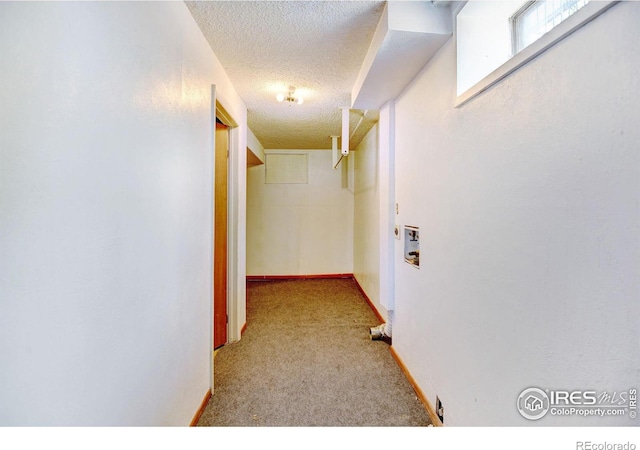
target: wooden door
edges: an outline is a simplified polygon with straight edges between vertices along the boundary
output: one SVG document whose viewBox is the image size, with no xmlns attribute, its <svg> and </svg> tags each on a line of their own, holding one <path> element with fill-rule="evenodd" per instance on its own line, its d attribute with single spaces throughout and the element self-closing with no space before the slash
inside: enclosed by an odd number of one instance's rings
<svg viewBox="0 0 640 450">
<path fill-rule="evenodd" d="M 228 146 L 229 136 L 228 127 L 216 122 L 215 147 L 215 186 L 214 261 L 214 322 L 213 326 L 214 334 L 214 348 L 218 348 L 227 342 L 227 236 L 228 160 Z"/>
</svg>

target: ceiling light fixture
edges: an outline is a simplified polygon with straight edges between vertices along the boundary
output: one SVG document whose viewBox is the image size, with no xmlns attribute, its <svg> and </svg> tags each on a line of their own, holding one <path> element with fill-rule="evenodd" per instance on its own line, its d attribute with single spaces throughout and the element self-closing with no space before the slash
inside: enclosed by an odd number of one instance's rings
<svg viewBox="0 0 640 450">
<path fill-rule="evenodd" d="M 303 102 L 303 98 L 295 95 L 296 88 L 293 86 L 289 86 L 288 90 L 289 89 L 287 94 L 279 93 L 275 96 L 279 103 L 280 102 L 286 101 L 290 104 L 293 103 L 302 104 Z"/>
</svg>

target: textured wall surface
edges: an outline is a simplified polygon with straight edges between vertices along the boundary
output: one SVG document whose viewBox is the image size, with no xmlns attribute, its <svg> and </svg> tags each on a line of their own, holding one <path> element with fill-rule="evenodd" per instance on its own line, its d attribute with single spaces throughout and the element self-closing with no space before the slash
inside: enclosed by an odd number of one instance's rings
<svg viewBox="0 0 640 450">
<path fill-rule="evenodd" d="M 622 391 L 638 385 L 640 378 L 639 298 L 640 288 L 639 132 L 640 114 L 638 102 L 640 63 L 640 3 L 628 2 L 617 5 L 463 107 L 455 109 L 455 47 L 452 39 L 396 101 L 396 198 L 399 205 L 399 223 L 420 226 L 421 258 L 419 271 L 402 262 L 402 241 L 396 245 L 396 320 L 393 345 L 433 404 L 438 394 L 445 408 L 445 425 L 532 425 L 516 411 L 516 399 L 522 390 L 531 386 L 553 389 Z M 627 416 L 616 418 L 567 417 L 544 417 L 537 425 L 638 425 Z"/>
<path fill-rule="evenodd" d="M 344 186 L 344 163 L 339 164 L 337 171 L 332 168 L 331 151 L 308 150 L 309 184 L 265 184 L 265 166 L 248 168 L 247 207 L 247 275 L 297 275 L 353 273 L 353 193 Z"/>
<path fill-rule="evenodd" d="M 184 4 L 180 2 L 0 3 L 0 127 L 0 352 L 2 359 L 0 402 L 0 425 L 188 425 L 210 384 L 211 250 L 212 212 L 211 84 L 216 84 L 219 99 L 242 126 L 246 128 L 246 110 Z M 236 201 L 235 220 L 243 223 L 242 201 Z M 246 158 L 245 137 L 236 142 Z"/>
<path fill-rule="evenodd" d="M 380 305 L 380 288 L 379 213 L 380 190 L 378 168 L 379 161 L 378 146 L 378 127 L 376 124 L 369 132 L 355 151 L 350 154 L 350 159 L 354 164 L 354 232 L 354 264 L 353 273 L 358 282 L 380 313 L 384 315 L 387 311 Z"/>
</svg>

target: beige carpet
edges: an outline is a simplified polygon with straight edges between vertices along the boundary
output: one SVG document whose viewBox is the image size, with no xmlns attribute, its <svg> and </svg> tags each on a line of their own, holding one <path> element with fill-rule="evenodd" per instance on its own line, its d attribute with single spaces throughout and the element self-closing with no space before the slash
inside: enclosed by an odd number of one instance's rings
<svg viewBox="0 0 640 450">
<path fill-rule="evenodd" d="M 247 329 L 240 342 L 224 346 L 215 357 L 215 391 L 197 426 L 428 426 L 430 420 L 410 385 L 390 354 L 388 345 L 380 341 L 370 341 L 368 328 L 378 324 L 377 319 L 351 279 L 248 282 L 247 305 Z"/>
</svg>

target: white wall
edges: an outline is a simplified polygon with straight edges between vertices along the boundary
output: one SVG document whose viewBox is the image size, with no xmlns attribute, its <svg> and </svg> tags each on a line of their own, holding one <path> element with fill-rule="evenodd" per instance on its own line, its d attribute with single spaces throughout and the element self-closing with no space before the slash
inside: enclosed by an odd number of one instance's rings
<svg viewBox="0 0 640 450">
<path fill-rule="evenodd" d="M 500 1 L 485 1 L 467 2 L 464 7 L 456 16 L 457 42 L 457 62 L 459 69 L 457 73 L 457 92 L 459 96 L 512 57 L 511 27 L 509 18 L 525 4 L 519 0 Z"/>
<path fill-rule="evenodd" d="M 377 216 L 379 223 L 379 234 L 378 238 L 379 246 L 379 300 L 382 306 L 388 311 L 393 310 L 395 306 L 395 239 L 396 211 L 395 196 L 395 102 L 390 101 L 381 106 L 378 127 L 378 175 L 379 205 Z"/>
<path fill-rule="evenodd" d="M 638 74 L 640 70 L 640 3 L 620 3 L 460 109 L 453 108 L 456 92 L 455 40 L 451 39 L 396 101 L 396 199 L 399 204 L 399 223 L 420 226 L 421 258 L 419 271 L 402 262 L 402 241 L 397 241 L 394 347 L 433 405 L 437 394 L 443 401 L 447 425 L 639 425 L 628 417 L 614 418 L 546 417 L 538 422 L 527 422 L 516 410 L 516 398 L 524 388 L 622 390 L 637 386 L 640 379 L 640 339 L 638 326 L 640 289 L 639 129 L 640 115 Z"/>
<path fill-rule="evenodd" d="M 270 275 L 307 275 L 353 273 L 353 193 L 346 188 L 346 175 L 343 161 L 337 169 L 333 170 L 330 150 L 295 151 L 308 154 L 309 184 L 265 184 L 265 165 L 258 166 L 247 169 L 247 274 L 255 276 Z"/>
<path fill-rule="evenodd" d="M 235 166 L 242 168 L 246 153 L 246 110 L 183 2 L 81 2 L 47 3 L 0 3 L 0 243 L 0 353 L 3 359 L 0 374 L 0 425 L 187 425 L 210 387 L 212 198 L 211 84 L 216 84 L 218 99 L 239 124 Z M 234 228 L 243 235 L 245 182 L 239 171 L 240 186 L 236 190 Z M 244 282 L 243 243 L 236 244 L 240 257 L 232 269 Z M 242 286 L 234 294 L 243 311 Z"/>
<path fill-rule="evenodd" d="M 354 252 L 353 272 L 356 279 L 376 308 L 385 317 L 387 312 L 380 303 L 380 278 L 379 261 L 380 257 L 379 240 L 379 201 L 380 197 L 379 186 L 379 154 L 378 125 L 376 124 L 368 133 L 354 151 L 350 153 L 349 157 L 354 166 Z"/>
<path fill-rule="evenodd" d="M 356 150 L 350 154 L 349 165 L 349 184 L 354 191 L 354 276 L 376 309 L 384 319 L 388 321 L 388 311 L 394 309 L 395 291 L 395 263 L 394 259 L 395 245 L 394 229 L 395 219 L 394 145 L 395 141 L 395 126 L 394 101 L 384 103 L 380 111 L 379 121 L 368 133 L 358 146 Z"/>
</svg>

